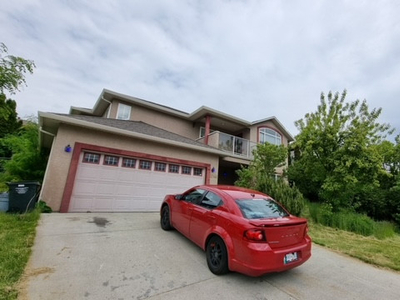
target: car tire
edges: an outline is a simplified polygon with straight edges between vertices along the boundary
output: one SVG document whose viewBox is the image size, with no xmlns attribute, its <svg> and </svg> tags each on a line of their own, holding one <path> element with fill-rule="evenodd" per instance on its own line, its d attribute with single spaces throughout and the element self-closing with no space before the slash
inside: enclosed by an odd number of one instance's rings
<svg viewBox="0 0 400 300">
<path fill-rule="evenodd" d="M 213 274 L 217 275 L 221 275 L 225 274 L 229 272 L 228 263 L 228 256 L 226 247 L 224 242 L 219 236 L 214 236 L 210 238 L 207 244 L 206 251 L 207 263 L 210 270 Z"/>
<path fill-rule="evenodd" d="M 168 205 L 166 205 L 162 208 L 160 221 L 161 227 L 163 230 L 168 231 L 172 229 L 173 229 L 170 222 L 170 213 Z"/>
</svg>

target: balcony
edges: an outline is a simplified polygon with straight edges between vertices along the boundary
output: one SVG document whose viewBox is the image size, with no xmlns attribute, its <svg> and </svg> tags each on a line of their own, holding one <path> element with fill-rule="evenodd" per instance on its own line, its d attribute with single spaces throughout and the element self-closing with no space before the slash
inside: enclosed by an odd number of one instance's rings
<svg viewBox="0 0 400 300">
<path fill-rule="evenodd" d="M 243 158 L 253 159 L 252 150 L 256 148 L 257 143 L 251 142 L 249 140 L 228 134 L 217 131 L 214 131 L 209 135 L 208 140 L 208 146 L 214 147 L 231 154 L 235 156 L 239 156 Z M 205 137 L 201 137 L 203 138 L 198 139 L 199 142 L 204 142 Z"/>
</svg>

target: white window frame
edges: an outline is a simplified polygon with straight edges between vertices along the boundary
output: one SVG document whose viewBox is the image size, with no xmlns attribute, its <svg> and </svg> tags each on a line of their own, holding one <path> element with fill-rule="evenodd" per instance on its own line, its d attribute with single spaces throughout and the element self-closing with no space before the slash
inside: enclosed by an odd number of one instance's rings
<svg viewBox="0 0 400 300">
<path fill-rule="evenodd" d="M 117 166 L 118 168 L 119 164 L 119 157 L 117 156 L 108 155 L 104 155 L 103 165 L 112 166 Z"/>
<path fill-rule="evenodd" d="M 201 126 L 200 129 L 199 134 L 199 138 L 201 138 L 205 137 L 206 128 L 203 126 Z M 210 134 L 216 130 L 210 129 Z"/>
<path fill-rule="evenodd" d="M 268 142 L 269 143 L 276 145 L 281 145 L 282 143 L 282 137 L 280 133 L 273 129 L 267 127 L 263 127 L 259 129 L 259 142 L 262 143 Z"/>
<path fill-rule="evenodd" d="M 131 112 L 131 107 L 132 106 L 121 103 L 119 103 L 118 106 L 117 119 L 122 120 L 130 120 Z"/>
</svg>

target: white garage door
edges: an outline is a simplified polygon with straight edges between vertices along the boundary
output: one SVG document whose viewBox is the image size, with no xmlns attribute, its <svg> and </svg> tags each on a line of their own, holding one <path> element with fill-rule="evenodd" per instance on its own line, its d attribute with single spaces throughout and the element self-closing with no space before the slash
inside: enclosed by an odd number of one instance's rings
<svg viewBox="0 0 400 300">
<path fill-rule="evenodd" d="M 204 184 L 205 180 L 205 170 L 201 168 L 185 165 L 128 157 L 121 157 L 112 155 L 88 152 L 82 152 L 80 158 L 71 199 L 69 210 L 71 212 L 118 212 L 141 211 L 156 211 L 160 209 L 161 202 L 166 194 L 171 194 L 180 193 L 189 188 L 196 185 Z"/>
</svg>

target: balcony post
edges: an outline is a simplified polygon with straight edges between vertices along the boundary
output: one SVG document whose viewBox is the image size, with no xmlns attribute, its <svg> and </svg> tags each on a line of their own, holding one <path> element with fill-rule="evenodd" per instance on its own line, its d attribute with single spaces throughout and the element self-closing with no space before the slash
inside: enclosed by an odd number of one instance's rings
<svg viewBox="0 0 400 300">
<path fill-rule="evenodd" d="M 210 115 L 206 115 L 205 130 L 205 144 L 208 145 L 208 142 L 210 133 L 211 121 L 211 117 Z"/>
</svg>

